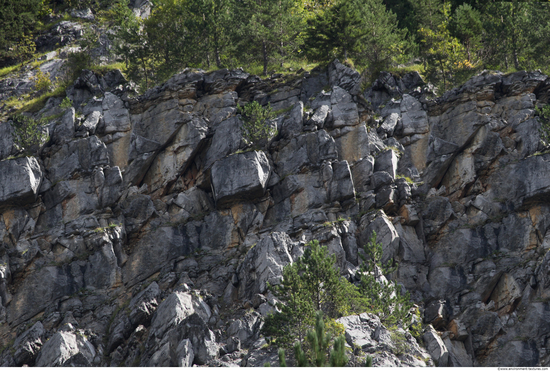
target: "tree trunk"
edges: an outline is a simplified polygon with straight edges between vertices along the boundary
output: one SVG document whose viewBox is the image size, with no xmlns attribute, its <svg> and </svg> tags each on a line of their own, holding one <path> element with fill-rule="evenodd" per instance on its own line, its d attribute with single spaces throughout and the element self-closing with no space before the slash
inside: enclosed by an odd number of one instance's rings
<svg viewBox="0 0 550 371">
<path fill-rule="evenodd" d="M 262 42 L 263 61 L 263 75 L 266 76 L 267 76 L 268 59 L 267 52 L 267 46 L 265 41 Z"/>
<path fill-rule="evenodd" d="M 217 33 L 214 33 L 214 47 L 216 64 L 217 68 L 221 68 L 220 49 L 219 51 L 218 37 Z"/>
</svg>

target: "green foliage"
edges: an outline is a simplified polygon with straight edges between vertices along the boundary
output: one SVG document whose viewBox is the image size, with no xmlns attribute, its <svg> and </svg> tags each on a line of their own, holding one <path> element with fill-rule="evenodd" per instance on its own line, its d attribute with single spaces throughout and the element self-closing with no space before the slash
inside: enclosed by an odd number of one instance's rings
<svg viewBox="0 0 550 371">
<path fill-rule="evenodd" d="M 272 119 L 274 115 L 269 104 L 265 109 L 256 100 L 243 106 L 238 105 L 237 107 L 238 113 L 240 113 L 243 121 L 242 130 L 243 138 L 247 145 L 251 146 L 258 149 L 266 145 L 269 140 L 277 134 L 276 128 L 269 125 L 268 120 Z"/>
<path fill-rule="evenodd" d="M 41 91 L 45 92 L 50 90 L 52 86 L 52 83 L 49 76 L 49 73 L 43 73 L 38 67 L 38 69 L 37 73 L 33 79 L 35 83 L 35 87 L 37 91 Z"/>
<path fill-rule="evenodd" d="M 540 138 L 541 142 L 547 150 L 550 146 L 550 105 L 546 105 L 541 108 L 537 107 L 535 109 L 536 114 L 538 115 L 541 126 L 539 130 Z"/>
<path fill-rule="evenodd" d="M 67 60 L 66 66 L 66 70 L 67 76 L 70 81 L 74 80 L 80 76 L 82 70 L 91 68 L 92 64 L 91 58 L 89 53 L 83 51 L 77 52 L 69 53 Z"/>
<path fill-rule="evenodd" d="M 330 61 L 335 57 L 347 60 L 351 58 L 355 64 L 369 67 L 371 75 L 378 75 L 378 72 L 389 67 L 404 50 L 406 46 L 405 37 L 405 31 L 398 28 L 395 15 L 387 11 L 382 0 L 341 0 L 325 10 L 317 13 L 316 17 L 312 18 L 308 23 L 306 47 L 308 55 L 315 59 Z"/>
<path fill-rule="evenodd" d="M 32 35 L 33 30 L 39 23 L 40 17 L 46 13 L 48 9 L 48 1 L 44 0 L 0 0 L 0 66 L 6 62 L 13 61 L 22 62 L 35 52 L 35 46 Z"/>
<path fill-rule="evenodd" d="M 264 335 L 274 337 L 278 346 L 289 347 L 295 339 L 304 340 L 307 332 L 315 323 L 315 313 L 320 310 L 330 318 L 335 318 L 364 309 L 367 306 L 361 306 L 362 301 L 356 287 L 340 276 L 338 269 L 334 267 L 337 257 L 329 254 L 327 246 L 320 246 L 318 241 L 314 240 L 308 244 L 303 256 L 299 258 L 292 264 L 286 266 L 283 270 L 283 278 L 281 284 L 270 288 L 273 292 L 284 304 L 279 305 L 280 312 L 276 312 L 269 315 L 262 330 Z M 335 335 L 338 330 L 335 326 L 330 326 L 329 330 Z"/>
<path fill-rule="evenodd" d="M 309 329 L 307 333 L 307 351 L 302 350 L 302 345 L 298 340 L 294 345 L 294 350 L 297 367 L 324 367 L 328 366 L 333 367 L 343 367 L 348 363 L 348 359 L 345 353 L 345 337 L 341 335 L 334 339 L 333 345 L 329 352 L 330 341 L 332 337 L 330 332 L 326 332 L 322 311 L 317 311 L 316 316 L 315 329 Z M 279 350 L 279 363 L 281 367 L 286 367 L 285 352 L 281 347 Z"/>
<path fill-rule="evenodd" d="M 368 310 L 380 317 L 381 321 L 388 325 L 392 325 L 400 323 L 406 325 L 409 320 L 409 312 L 412 306 L 409 294 L 401 295 L 399 288 L 389 281 L 384 282 L 383 276 L 387 276 L 397 269 L 397 266 L 393 264 L 393 260 L 391 259 L 385 263 L 382 260 L 383 249 L 381 244 L 377 243 L 376 238 L 376 234 L 374 231 L 369 242 L 365 247 L 366 255 L 362 257 L 364 261 L 361 266 L 361 281 L 359 286 L 361 294 L 367 298 L 368 302 Z"/>
<path fill-rule="evenodd" d="M 72 101 L 69 97 L 65 97 L 62 101 L 59 107 L 64 110 L 65 110 L 72 107 L 73 106 L 73 102 Z"/>
<path fill-rule="evenodd" d="M 48 137 L 43 130 L 42 126 L 43 126 L 47 123 L 43 120 L 36 120 L 31 117 L 19 114 L 11 118 L 10 124 L 14 130 L 14 144 L 19 153 L 30 154 L 37 151 L 39 147 L 45 143 Z"/>
<path fill-rule="evenodd" d="M 373 357 L 369 355 L 370 356 L 367 356 L 365 364 L 365 367 L 373 367 Z"/>
</svg>

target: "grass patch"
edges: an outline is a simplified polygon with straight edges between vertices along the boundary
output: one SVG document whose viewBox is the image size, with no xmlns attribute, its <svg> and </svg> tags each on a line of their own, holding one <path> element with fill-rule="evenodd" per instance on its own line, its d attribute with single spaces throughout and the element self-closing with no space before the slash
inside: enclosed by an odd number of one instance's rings
<svg viewBox="0 0 550 371">
<path fill-rule="evenodd" d="M 21 68 L 21 66 L 20 64 L 16 64 L 16 65 L 5 67 L 0 69 L 0 78 L 5 76 L 14 71 L 20 68 Z"/>
<path fill-rule="evenodd" d="M 422 77 L 424 80 L 425 69 L 423 64 L 413 64 L 413 65 L 401 67 L 392 68 L 389 72 L 390 72 L 397 77 L 401 78 L 405 76 L 407 73 L 414 72 L 418 72 Z"/>
<path fill-rule="evenodd" d="M 116 62 L 118 63 L 114 63 L 106 65 L 96 65 L 91 68 L 92 71 L 99 75 L 104 76 L 107 72 L 118 69 L 119 70 L 125 75 L 126 67 L 124 62 Z"/>
</svg>

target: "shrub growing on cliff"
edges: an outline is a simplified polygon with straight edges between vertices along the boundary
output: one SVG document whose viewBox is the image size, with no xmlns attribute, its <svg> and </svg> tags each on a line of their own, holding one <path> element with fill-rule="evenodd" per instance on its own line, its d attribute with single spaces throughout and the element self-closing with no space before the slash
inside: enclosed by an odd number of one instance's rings
<svg viewBox="0 0 550 371">
<path fill-rule="evenodd" d="M 19 153 L 31 154 L 31 153 L 36 151 L 38 147 L 47 141 L 47 134 L 42 130 L 42 126 L 46 124 L 46 122 L 42 120 L 36 120 L 30 117 L 19 114 L 11 118 L 10 124 L 14 130 L 13 137 L 14 144 Z"/>
<path fill-rule="evenodd" d="M 256 149 L 258 149 L 265 146 L 269 140 L 277 134 L 277 129 L 268 124 L 268 120 L 274 118 L 274 114 L 270 106 L 262 107 L 256 100 L 243 106 L 238 105 L 237 108 L 243 120 L 242 131 L 243 138 L 247 145 L 251 146 Z"/>
</svg>

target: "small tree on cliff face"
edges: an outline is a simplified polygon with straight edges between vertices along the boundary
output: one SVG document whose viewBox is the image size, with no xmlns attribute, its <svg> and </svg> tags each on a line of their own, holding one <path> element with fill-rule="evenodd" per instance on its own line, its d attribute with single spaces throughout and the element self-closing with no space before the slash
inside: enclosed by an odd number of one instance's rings
<svg viewBox="0 0 550 371">
<path fill-rule="evenodd" d="M 374 231 L 369 242 L 365 247 L 366 255 L 362 257 L 364 261 L 361 266 L 361 279 L 359 289 L 368 302 L 368 311 L 375 314 L 386 324 L 391 325 L 407 321 L 412 304 L 409 293 L 405 295 L 401 294 L 399 288 L 389 281 L 383 282 L 382 276 L 388 275 L 397 269 L 397 266 L 393 266 L 393 261 L 391 258 L 385 265 L 382 261 L 382 245 L 377 242 L 377 235 Z"/>
<path fill-rule="evenodd" d="M 272 119 L 274 115 L 269 104 L 265 109 L 256 100 L 243 106 L 238 105 L 237 108 L 243 120 L 242 131 L 243 138 L 246 144 L 254 149 L 258 149 L 266 145 L 269 140 L 277 134 L 277 129 L 268 124 L 268 120 Z"/>
<path fill-rule="evenodd" d="M 18 153 L 31 154 L 37 151 L 38 147 L 45 143 L 48 137 L 46 133 L 42 130 L 42 126 L 46 124 L 46 122 L 42 120 L 36 120 L 30 117 L 19 114 L 13 117 L 9 122 L 13 129 L 13 140 L 15 148 L 18 150 Z"/>
</svg>

